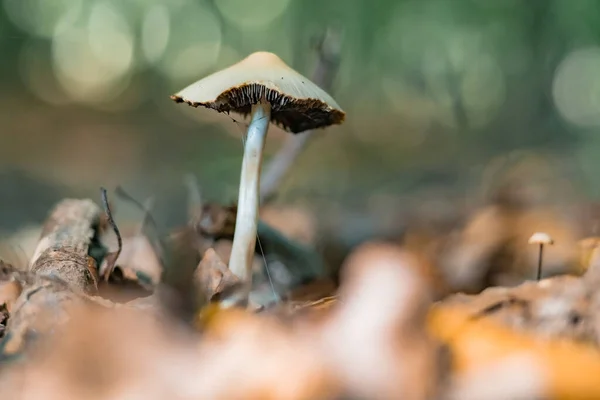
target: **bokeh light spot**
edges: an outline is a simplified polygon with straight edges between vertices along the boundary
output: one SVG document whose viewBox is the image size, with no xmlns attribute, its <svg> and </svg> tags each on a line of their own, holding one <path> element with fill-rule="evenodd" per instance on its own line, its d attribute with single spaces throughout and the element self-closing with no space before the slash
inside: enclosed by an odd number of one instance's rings
<svg viewBox="0 0 600 400">
<path fill-rule="evenodd" d="M 565 119 L 574 124 L 587 127 L 600 126 L 600 47 L 592 47 L 573 51 L 563 59 L 555 74 L 553 85 L 553 95 L 556 106 L 560 113 Z"/>
<path fill-rule="evenodd" d="M 99 103 L 113 99 L 123 92 L 127 87 L 126 83 L 130 75 L 133 62 L 133 37 L 127 21 L 121 16 L 110 2 L 98 2 L 91 8 L 87 21 L 81 19 L 77 24 L 55 34 L 52 45 L 53 62 L 58 81 L 69 95 L 74 99 L 91 103 Z"/>
<path fill-rule="evenodd" d="M 491 55 L 487 54 L 481 54 L 468 65 L 463 76 L 461 88 L 461 94 L 466 107 L 470 112 L 470 126 L 481 126 L 488 122 L 496 113 L 505 100 L 506 92 L 506 86 L 503 71 Z"/>
<path fill-rule="evenodd" d="M 19 70 L 22 80 L 30 91 L 37 97 L 48 104 L 58 105 L 66 103 L 70 100 L 62 91 L 57 82 L 52 70 L 48 68 L 50 59 L 49 54 L 49 49 L 38 41 L 30 40 L 22 48 L 19 55 Z"/>
<path fill-rule="evenodd" d="M 57 30 L 66 28 L 72 24 L 79 16 L 82 10 L 82 0 L 4 0 L 4 8 L 9 18 L 16 26 L 25 31 L 40 37 L 51 38 Z"/>
<path fill-rule="evenodd" d="M 191 79 L 196 79 L 213 67 L 218 58 L 221 46 L 221 31 L 218 18 L 209 8 L 193 3 L 188 3 L 171 15 L 171 26 L 166 49 L 160 61 L 157 65 L 160 71 L 178 85 L 184 84 Z"/>
<path fill-rule="evenodd" d="M 150 7 L 145 14 L 142 26 L 142 49 L 146 60 L 150 63 L 154 63 L 162 58 L 168 44 L 170 31 L 170 17 L 168 9 L 163 4 L 157 4 Z"/>
<path fill-rule="evenodd" d="M 88 31 L 90 48 L 94 56 L 100 60 L 102 64 L 109 68 L 109 75 L 116 76 L 123 75 L 132 64 L 133 58 L 133 37 L 127 21 L 119 13 L 109 2 L 101 3 L 96 4 L 92 9 L 89 21 L 89 26 Z"/>
</svg>

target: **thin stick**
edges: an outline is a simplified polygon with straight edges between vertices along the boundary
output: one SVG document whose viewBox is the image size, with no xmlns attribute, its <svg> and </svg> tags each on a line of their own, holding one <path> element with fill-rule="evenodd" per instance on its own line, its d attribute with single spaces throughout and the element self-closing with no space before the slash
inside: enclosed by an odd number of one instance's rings
<svg viewBox="0 0 600 400">
<path fill-rule="evenodd" d="M 111 210 L 109 205 L 107 196 L 107 192 L 105 188 L 101 187 L 101 196 L 105 213 L 106 213 L 108 221 L 112 228 L 117 238 L 118 248 L 116 252 L 110 255 L 107 260 L 107 269 L 104 278 L 107 282 L 114 268 L 116 262 L 122 250 L 122 238 L 119 230 L 113 218 Z"/>
</svg>

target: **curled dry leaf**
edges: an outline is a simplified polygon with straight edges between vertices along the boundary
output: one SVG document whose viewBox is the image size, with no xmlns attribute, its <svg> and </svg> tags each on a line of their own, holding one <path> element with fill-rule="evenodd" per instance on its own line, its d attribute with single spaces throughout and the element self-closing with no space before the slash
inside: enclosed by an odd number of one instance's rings
<svg viewBox="0 0 600 400">
<path fill-rule="evenodd" d="M 210 301 L 214 300 L 216 296 L 227 296 L 229 292 L 236 289 L 241 284 L 239 278 L 234 275 L 216 253 L 214 249 L 208 249 L 205 253 L 195 272 L 194 278 L 198 286 L 200 291 L 205 297 L 205 301 Z"/>
<path fill-rule="evenodd" d="M 233 243 L 232 240 L 226 239 L 220 239 L 215 242 L 213 246 L 214 251 L 215 251 L 220 259 L 227 265 L 229 264 L 230 257 Z"/>
</svg>

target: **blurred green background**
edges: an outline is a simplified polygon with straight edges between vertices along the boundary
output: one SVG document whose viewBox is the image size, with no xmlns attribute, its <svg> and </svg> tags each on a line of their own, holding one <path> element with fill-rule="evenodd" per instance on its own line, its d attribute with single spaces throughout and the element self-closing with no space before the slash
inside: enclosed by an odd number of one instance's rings
<svg viewBox="0 0 600 400">
<path fill-rule="evenodd" d="M 283 185 L 278 201 L 310 203 L 350 210 L 366 218 L 386 219 L 387 212 L 403 209 L 401 199 L 430 197 L 438 201 L 433 209 L 439 210 L 446 199 L 472 197 L 484 184 L 490 167 L 532 153 L 554 168 L 549 179 L 568 180 L 589 199 L 597 196 L 600 146 L 600 2 L 592 0 L 253 0 L 0 0 L 0 227 L 10 230 L 23 223 L 42 220 L 51 204 L 66 194 L 98 196 L 98 187 L 122 185 L 140 200 L 154 194 L 162 196 L 156 211 L 164 223 L 184 218 L 182 176 L 189 171 L 197 176 L 205 197 L 223 202 L 236 201 L 245 125 L 241 119 L 172 103 L 169 94 L 260 49 L 275 52 L 300 73 L 311 77 L 318 57 L 311 44 L 329 26 L 343 31 L 340 71 L 330 92 L 348 114 L 346 124 L 318 132 Z M 286 135 L 272 126 L 267 149 L 269 156 L 280 146 Z"/>
</svg>

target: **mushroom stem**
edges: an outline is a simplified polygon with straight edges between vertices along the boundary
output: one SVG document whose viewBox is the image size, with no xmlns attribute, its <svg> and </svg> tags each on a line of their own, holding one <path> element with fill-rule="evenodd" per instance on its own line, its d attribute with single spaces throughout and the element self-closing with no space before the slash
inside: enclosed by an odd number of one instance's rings
<svg viewBox="0 0 600 400">
<path fill-rule="evenodd" d="M 229 267 L 232 272 L 244 282 L 244 290 L 238 294 L 244 298 L 223 299 L 234 304 L 221 304 L 226 307 L 241 303 L 246 304 L 249 296 L 252 280 L 251 270 L 256 241 L 258 217 L 260 178 L 263 153 L 266 140 L 271 111 L 270 103 L 264 101 L 253 105 L 251 111 L 251 121 L 248 129 L 243 158 L 237 210 L 236 224 Z"/>
<path fill-rule="evenodd" d="M 542 266 L 543 250 L 544 244 L 542 243 L 540 243 L 539 248 L 538 264 L 537 273 L 537 281 L 539 281 L 541 280 L 542 272 Z"/>
</svg>

